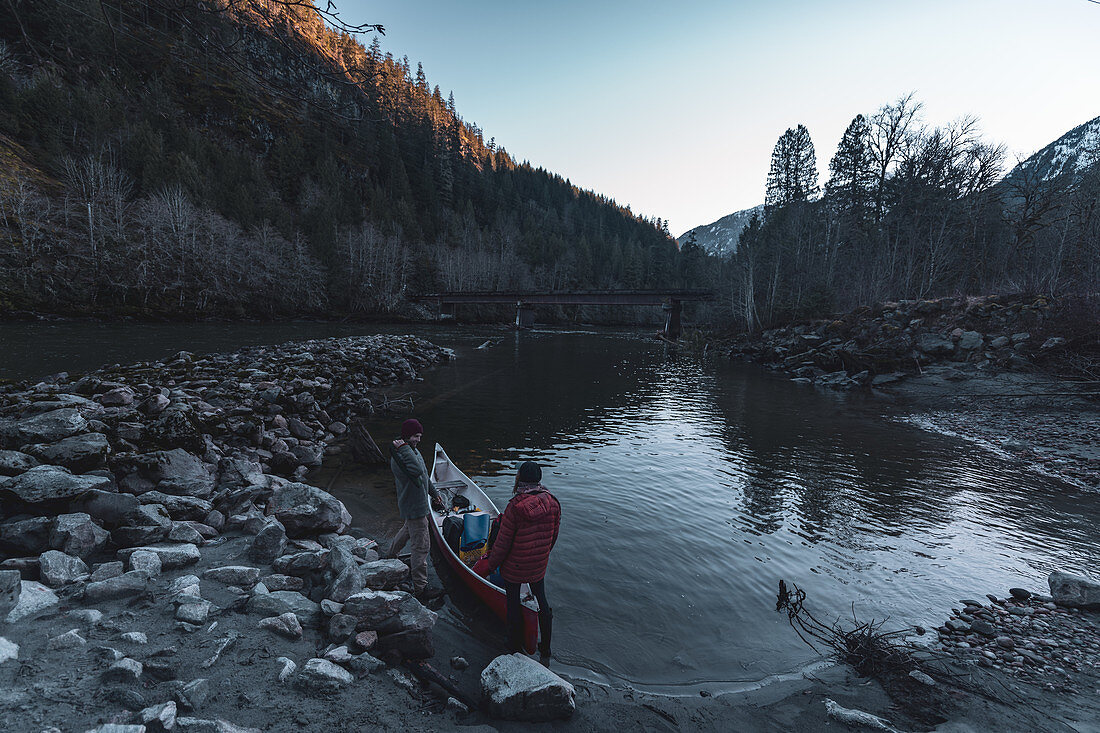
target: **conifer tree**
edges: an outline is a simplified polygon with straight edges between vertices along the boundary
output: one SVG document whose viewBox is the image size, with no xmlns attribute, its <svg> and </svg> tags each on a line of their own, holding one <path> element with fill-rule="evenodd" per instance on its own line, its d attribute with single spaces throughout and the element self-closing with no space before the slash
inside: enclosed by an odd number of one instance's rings
<svg viewBox="0 0 1100 733">
<path fill-rule="evenodd" d="M 852 121 L 844 133 L 835 154 L 830 162 L 831 177 L 826 186 L 826 194 L 832 201 L 837 211 L 854 219 L 860 219 L 870 203 L 871 190 L 875 179 L 874 162 L 869 143 L 871 128 L 866 118 L 860 113 Z"/>
<path fill-rule="evenodd" d="M 797 128 L 787 129 L 777 142 L 773 151 L 770 170 L 767 179 L 765 203 L 768 208 L 780 207 L 792 202 L 808 200 L 818 192 L 818 175 L 814 148 L 807 129 L 804 125 L 799 124 Z"/>
</svg>

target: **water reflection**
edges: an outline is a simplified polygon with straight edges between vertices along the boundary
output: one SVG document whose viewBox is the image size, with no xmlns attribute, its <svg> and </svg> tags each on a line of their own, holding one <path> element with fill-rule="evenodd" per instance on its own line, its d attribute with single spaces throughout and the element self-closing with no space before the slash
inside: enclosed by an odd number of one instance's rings
<svg viewBox="0 0 1100 733">
<path fill-rule="evenodd" d="M 774 590 L 780 577 L 801 585 L 821 615 L 850 615 L 853 600 L 861 616 L 893 617 L 900 623 L 935 623 L 957 599 L 1021 584 L 1039 588 L 1049 566 L 1086 566 L 1100 559 L 1087 537 L 1100 512 L 1094 497 L 1017 469 L 968 445 L 879 418 L 858 399 L 819 393 L 747 367 L 704 365 L 694 358 L 663 355 L 651 342 L 628 336 L 542 333 L 515 335 L 505 349 L 472 351 L 454 336 L 460 361 L 433 374 L 418 409 L 431 435 L 502 504 L 507 500 L 516 463 L 529 457 L 544 463 L 546 482 L 564 503 L 563 526 L 548 580 L 561 626 L 559 647 L 565 660 L 642 685 L 753 679 L 796 668 L 814 658 L 774 611 Z"/>
</svg>

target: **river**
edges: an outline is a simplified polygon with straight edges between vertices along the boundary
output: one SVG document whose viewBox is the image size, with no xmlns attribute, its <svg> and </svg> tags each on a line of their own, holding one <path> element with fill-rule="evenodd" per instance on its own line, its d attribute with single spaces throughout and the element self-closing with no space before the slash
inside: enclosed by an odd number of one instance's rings
<svg viewBox="0 0 1100 733">
<path fill-rule="evenodd" d="M 1099 566 L 1100 496 L 1029 471 L 978 446 L 892 419 L 889 406 L 872 397 L 819 391 L 757 368 L 672 352 L 640 333 L 616 331 L 511 331 L 470 327 L 285 324 L 0 324 L 0 376 L 25 378 L 63 370 L 77 372 L 104 363 L 159 358 L 181 349 L 202 351 L 316 336 L 409 331 L 456 350 L 458 360 L 426 372 L 424 381 L 395 389 L 413 394 L 425 432 L 425 456 L 435 441 L 503 508 L 519 461 L 536 460 L 564 509 L 561 532 L 546 584 L 555 612 L 555 654 L 566 667 L 589 677 L 659 691 L 729 690 L 798 671 L 822 657 L 801 642 L 774 605 L 779 578 L 805 589 L 808 609 L 824 620 L 887 618 L 886 629 L 910 624 L 939 625 L 958 601 L 1021 586 L 1040 591 L 1053 568 L 1079 572 Z M 340 492 L 354 514 L 379 506 L 396 522 L 384 479 Z M 372 421 L 376 439 L 396 431 L 400 417 Z M 441 612 L 461 619 L 465 611 L 449 601 Z"/>
</svg>

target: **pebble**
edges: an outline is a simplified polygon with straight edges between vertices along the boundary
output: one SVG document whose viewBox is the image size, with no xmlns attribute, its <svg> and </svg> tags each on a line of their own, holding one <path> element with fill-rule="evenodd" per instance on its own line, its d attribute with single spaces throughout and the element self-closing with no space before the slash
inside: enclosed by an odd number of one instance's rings
<svg viewBox="0 0 1100 733">
<path fill-rule="evenodd" d="M 143 632 L 124 632 L 120 638 L 126 642 L 136 644 L 143 645 L 148 643 L 147 635 Z"/>
<path fill-rule="evenodd" d="M 86 641 L 75 628 L 65 633 L 49 639 L 47 646 L 49 650 L 65 649 L 84 646 Z"/>
</svg>

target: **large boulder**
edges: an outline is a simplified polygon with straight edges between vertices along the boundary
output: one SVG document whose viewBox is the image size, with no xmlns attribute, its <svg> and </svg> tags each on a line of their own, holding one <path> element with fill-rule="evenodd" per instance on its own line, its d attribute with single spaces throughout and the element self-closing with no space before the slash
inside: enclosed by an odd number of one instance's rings
<svg viewBox="0 0 1100 733">
<path fill-rule="evenodd" d="M 89 567 L 79 558 L 53 549 L 41 554 L 39 558 L 40 578 L 47 585 L 55 588 L 63 586 L 73 582 L 80 578 L 89 574 Z"/>
<path fill-rule="evenodd" d="M 49 538 L 51 529 L 54 523 L 54 517 L 30 517 L 21 519 L 11 519 L 0 523 L 0 548 L 5 554 L 16 555 L 37 555 L 50 548 Z"/>
<path fill-rule="evenodd" d="M 575 691 L 573 686 L 530 657 L 519 653 L 497 657 L 486 667 L 481 676 L 482 697 L 488 706 L 489 714 L 497 718 L 528 721 L 547 721 L 557 719 L 569 718 L 575 710 Z"/>
<path fill-rule="evenodd" d="M 74 512 L 86 513 L 106 526 L 113 527 L 123 524 L 138 509 L 140 502 L 134 495 L 100 490 L 92 490 L 87 492 L 70 504 L 70 508 Z"/>
<path fill-rule="evenodd" d="M 948 356 L 954 353 L 955 345 L 952 341 L 936 334 L 930 333 L 924 333 L 917 339 L 917 347 L 919 351 L 934 357 Z"/>
<path fill-rule="evenodd" d="M 38 465 L 39 461 L 32 456 L 22 452 L 11 450 L 0 450 L 0 476 L 16 476 Z"/>
<path fill-rule="evenodd" d="M 38 444 L 27 447 L 27 452 L 46 463 L 63 466 L 73 471 L 80 473 L 98 468 L 104 465 L 106 457 L 110 451 L 110 446 L 105 435 L 97 432 L 74 435 L 51 444 Z"/>
<path fill-rule="evenodd" d="M 8 447 L 15 447 L 29 443 L 51 443 L 85 431 L 88 427 L 87 421 L 76 408 L 62 408 L 17 420 L 7 419 L 0 420 L 0 442 Z"/>
<path fill-rule="evenodd" d="M 281 615 L 288 612 L 294 613 L 305 627 L 317 629 L 323 626 L 323 617 L 320 610 L 320 605 L 300 593 L 293 591 L 273 591 L 275 592 L 253 594 L 246 605 L 246 612 L 267 617 Z"/>
<path fill-rule="evenodd" d="M 144 592 L 149 586 L 149 578 L 146 574 L 136 571 L 130 571 L 121 575 L 98 581 L 90 582 L 85 586 L 84 599 L 86 603 L 93 604 L 101 601 L 135 596 Z"/>
<path fill-rule="evenodd" d="M 366 563 L 361 566 L 365 585 L 373 589 L 392 590 L 409 578 L 409 568 L 403 561 L 396 559 L 384 559 Z"/>
<path fill-rule="evenodd" d="M 427 631 L 434 627 L 437 617 L 436 613 L 426 608 L 411 594 L 401 591 L 379 591 L 366 589 L 348 597 L 344 602 L 342 613 L 353 616 L 358 620 L 357 628 L 375 630 L 385 633 Z"/>
<path fill-rule="evenodd" d="M 249 550 L 249 556 L 254 560 L 261 563 L 272 563 L 277 557 L 281 556 L 286 546 L 287 538 L 285 528 L 276 520 L 272 520 L 265 525 L 255 536 Z"/>
<path fill-rule="evenodd" d="M 87 513 L 72 513 L 58 516 L 50 531 L 49 542 L 51 548 L 79 558 L 87 558 L 103 549 L 110 538 L 110 533 L 96 524 Z"/>
<path fill-rule="evenodd" d="M 301 483 L 289 482 L 274 489 L 269 509 L 284 526 L 288 535 L 292 537 L 297 537 L 328 532 L 339 532 L 345 529 L 350 522 L 350 515 L 342 503 L 332 495 L 318 488 Z"/>
<path fill-rule="evenodd" d="M 325 659 L 319 658 L 312 658 L 305 663 L 296 678 L 296 685 L 306 689 L 326 693 L 333 692 L 352 683 L 354 677 L 347 671 L 335 664 Z"/>
<path fill-rule="evenodd" d="M 201 428 L 192 411 L 187 405 L 177 405 L 173 404 L 149 424 L 147 434 L 150 440 L 165 449 L 180 449 L 193 453 L 202 454 L 206 448 Z"/>
<path fill-rule="evenodd" d="M 7 623 L 13 623 L 35 615 L 58 604 L 60 599 L 50 588 L 38 582 L 32 581 L 21 581 L 21 588 L 16 605 L 7 613 Z"/>
<path fill-rule="evenodd" d="M 140 494 L 140 504 L 158 504 L 164 507 L 172 519 L 179 520 L 193 520 L 200 521 L 206 517 L 213 508 L 210 501 L 194 496 L 167 494 L 156 490 Z"/>
<path fill-rule="evenodd" d="M 5 489 L 13 493 L 25 502 L 35 503 L 63 499 L 72 499 L 89 490 L 109 490 L 113 483 L 111 479 L 104 476 L 94 475 L 73 475 L 69 469 L 63 467 L 50 465 L 39 465 L 15 477 L 0 481 L 0 489 Z"/>
<path fill-rule="evenodd" d="M 141 551 L 150 551 L 159 557 L 163 569 L 175 569 L 198 562 L 201 557 L 201 553 L 196 545 L 187 543 L 165 543 L 139 547 L 132 547 L 119 550 L 118 554 L 119 560 L 127 561 L 134 552 Z"/>
<path fill-rule="evenodd" d="M 1069 607 L 1099 609 L 1100 605 L 1100 584 L 1090 579 L 1058 571 L 1049 574 L 1048 583 L 1054 602 L 1059 605 Z"/>
<path fill-rule="evenodd" d="M 172 495 L 207 498 L 214 492 L 215 482 L 211 468 L 195 455 L 180 448 L 176 448 L 130 457 L 128 461 L 141 475 L 150 480 L 158 491 Z"/>
</svg>

